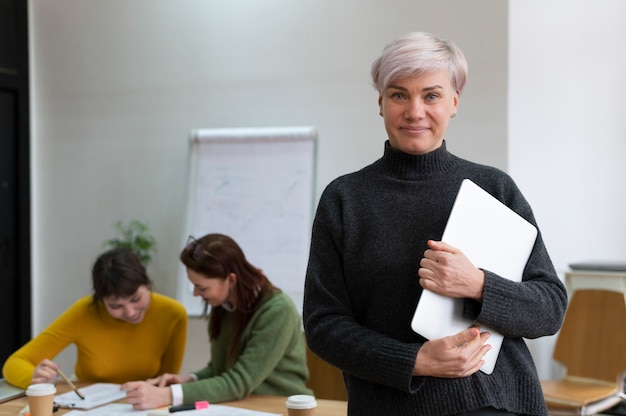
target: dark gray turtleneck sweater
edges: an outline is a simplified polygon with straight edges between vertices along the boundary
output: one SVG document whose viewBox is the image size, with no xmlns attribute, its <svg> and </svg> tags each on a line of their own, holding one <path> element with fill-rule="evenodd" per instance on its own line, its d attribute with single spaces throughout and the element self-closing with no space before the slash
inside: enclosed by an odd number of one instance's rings
<svg viewBox="0 0 626 416">
<path fill-rule="evenodd" d="M 539 233 L 521 283 L 516 283 L 487 271 L 482 305 L 469 299 L 465 301 L 465 312 L 477 321 L 502 333 L 505 337 L 494 372 L 490 376 L 479 371 L 470 377 L 453 379 L 411 376 L 418 350 L 426 340 L 411 330 L 410 323 L 422 290 L 418 282 L 417 271 L 428 239 L 440 240 L 458 189 L 463 178 L 469 178 L 536 226 L 531 208 L 511 178 L 500 170 L 461 159 L 448 152 L 445 143 L 438 149 L 420 157 L 396 151 L 386 142 L 383 158 L 359 171 L 339 177 L 328 185 L 321 196 L 313 227 L 310 256 L 306 279 L 303 316 L 306 334 L 311 349 L 322 358 L 344 371 L 349 399 L 349 414 L 361 416 L 402 415 L 449 415 L 489 406 L 520 414 L 543 415 L 547 413 L 534 363 L 522 338 L 535 338 L 556 333 L 561 325 L 567 303 L 566 292 L 555 271 Z"/>
</svg>

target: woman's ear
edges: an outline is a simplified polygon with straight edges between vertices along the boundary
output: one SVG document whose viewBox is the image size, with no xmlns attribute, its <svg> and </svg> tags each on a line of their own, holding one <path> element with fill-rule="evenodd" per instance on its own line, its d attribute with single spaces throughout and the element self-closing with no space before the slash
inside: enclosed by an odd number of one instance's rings
<svg viewBox="0 0 626 416">
<path fill-rule="evenodd" d="M 236 285 L 237 281 L 237 275 L 234 273 L 230 273 L 227 275 L 227 279 L 230 285 L 232 286 Z"/>
</svg>

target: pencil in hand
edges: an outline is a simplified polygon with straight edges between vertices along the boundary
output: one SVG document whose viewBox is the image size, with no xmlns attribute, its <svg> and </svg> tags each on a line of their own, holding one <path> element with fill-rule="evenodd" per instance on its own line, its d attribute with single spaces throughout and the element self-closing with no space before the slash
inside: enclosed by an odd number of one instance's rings
<svg viewBox="0 0 626 416">
<path fill-rule="evenodd" d="M 57 368 L 58 373 L 73 390 L 79 397 L 82 400 L 86 399 L 83 395 L 68 377 L 64 374 L 60 368 Z"/>
</svg>

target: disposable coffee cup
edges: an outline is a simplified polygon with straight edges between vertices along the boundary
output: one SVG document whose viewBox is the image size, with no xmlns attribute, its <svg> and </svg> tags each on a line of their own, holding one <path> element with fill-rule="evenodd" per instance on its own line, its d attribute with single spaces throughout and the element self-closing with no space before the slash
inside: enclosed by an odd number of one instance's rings
<svg viewBox="0 0 626 416">
<path fill-rule="evenodd" d="M 54 384 L 33 384 L 28 387 L 25 394 L 26 394 L 30 411 L 30 416 L 52 416 L 53 412 L 53 403 L 56 390 Z"/>
<path fill-rule="evenodd" d="M 295 395 L 287 397 L 286 405 L 288 412 L 288 416 L 313 416 L 315 413 L 315 409 L 317 406 L 317 402 L 314 396 L 308 395 Z"/>
</svg>

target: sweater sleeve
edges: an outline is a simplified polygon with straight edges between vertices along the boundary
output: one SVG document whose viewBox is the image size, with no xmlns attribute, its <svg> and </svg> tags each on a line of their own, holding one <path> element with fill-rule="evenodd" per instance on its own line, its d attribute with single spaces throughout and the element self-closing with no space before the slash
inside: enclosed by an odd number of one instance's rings
<svg viewBox="0 0 626 416">
<path fill-rule="evenodd" d="M 567 295 L 565 287 L 557 275 L 542 238 L 541 232 L 539 232 L 524 271 L 521 282 L 515 282 L 485 269 L 485 281 L 482 304 L 466 300 L 466 311 L 476 322 L 492 328 L 506 337 L 517 338 L 535 338 L 555 334 L 559 329 L 563 319 L 567 305 Z M 510 177 L 503 175 L 501 190 L 491 189 L 493 193 L 509 207 L 537 227 L 537 224 L 530 206 Z"/>
<path fill-rule="evenodd" d="M 330 186 L 322 196 L 313 226 L 310 255 L 306 278 L 303 312 L 303 320 L 308 343 L 311 350 L 328 362 L 344 371 L 360 378 L 408 392 L 419 388 L 424 381 L 424 377 L 413 377 L 412 373 L 419 348 L 423 345 L 419 343 L 410 343 L 388 336 L 362 325 L 354 312 L 353 303 L 343 275 L 342 230 L 341 218 L 331 213 L 341 212 L 339 201 L 329 192 Z"/>
<path fill-rule="evenodd" d="M 232 366 L 222 373 L 182 385 L 184 403 L 191 403 L 198 400 L 207 400 L 211 402 L 219 402 L 243 398 L 251 394 L 272 372 L 284 355 L 293 337 L 294 332 L 300 332 L 300 323 L 298 315 L 289 306 L 284 297 L 280 295 L 274 297 L 261 306 L 246 328 L 242 337 L 240 354 Z M 212 364 L 208 367 L 196 373 L 199 377 L 211 374 Z M 222 346 L 228 350 L 227 345 Z"/>
<path fill-rule="evenodd" d="M 197 371 L 193 372 L 198 378 L 199 379 L 204 379 L 208 378 L 213 377 L 215 373 L 211 362 L 205 367 Z"/>
<path fill-rule="evenodd" d="M 185 308 L 178 302 L 170 298 L 162 297 L 164 299 L 162 308 L 167 317 L 163 321 L 163 325 L 167 326 L 167 330 L 163 329 L 163 333 L 169 337 L 170 342 L 163 354 L 159 374 L 168 373 L 177 374 L 180 370 L 185 350 L 187 335 L 187 316 Z"/>
<path fill-rule="evenodd" d="M 30 384 L 35 367 L 44 359 L 53 359 L 65 348 L 74 342 L 74 332 L 72 328 L 80 318 L 83 310 L 84 298 L 74 304 L 54 321 L 41 333 L 12 354 L 6 361 L 3 367 L 3 376 L 9 383 L 24 389 Z"/>
</svg>

